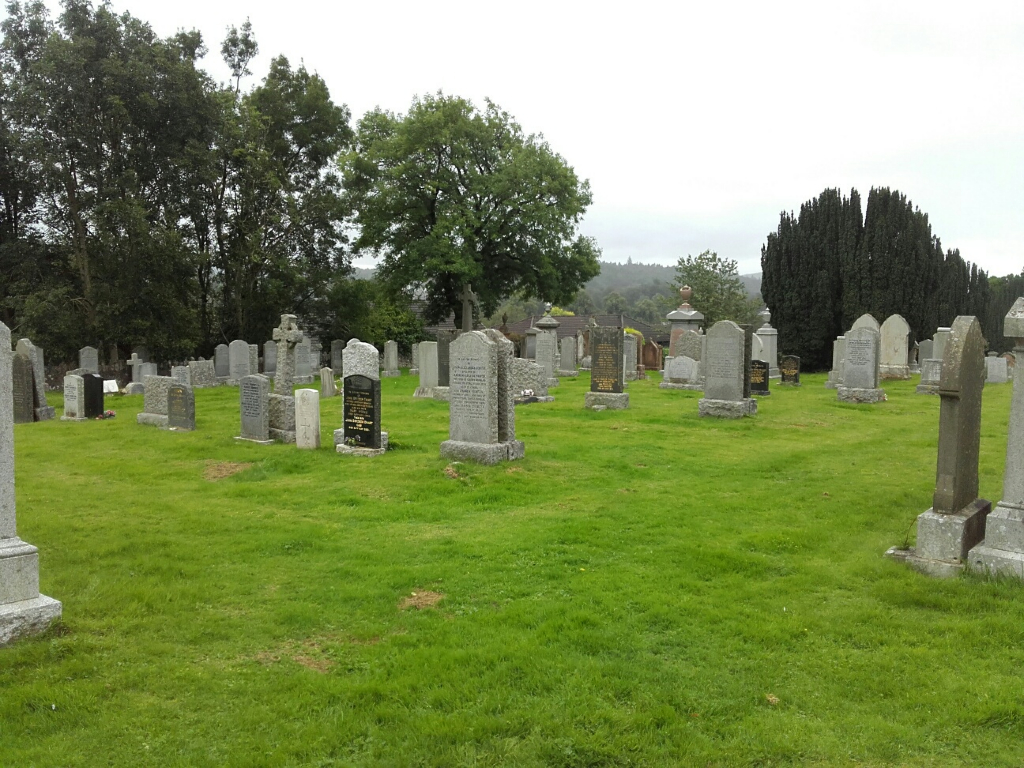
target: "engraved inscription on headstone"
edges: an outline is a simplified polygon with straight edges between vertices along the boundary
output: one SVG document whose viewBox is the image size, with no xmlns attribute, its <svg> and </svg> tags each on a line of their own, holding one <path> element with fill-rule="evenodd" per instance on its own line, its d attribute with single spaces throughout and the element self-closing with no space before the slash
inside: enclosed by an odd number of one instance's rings
<svg viewBox="0 0 1024 768">
<path fill-rule="evenodd" d="M 768 362 L 760 360 L 751 360 L 750 389 L 752 395 L 764 396 L 770 394 L 769 385 L 769 375 L 770 367 Z"/>
<path fill-rule="evenodd" d="M 623 349 L 624 339 L 621 329 L 613 327 L 596 327 L 590 329 L 591 365 L 591 392 L 623 393 Z"/>
<path fill-rule="evenodd" d="M 27 356 L 20 354 L 14 354 L 12 362 L 12 380 L 13 402 L 14 409 L 13 416 L 14 423 L 30 423 L 34 421 L 34 377 L 32 363 Z"/>
<path fill-rule="evenodd" d="M 786 384 L 798 385 L 800 382 L 800 359 L 798 356 L 788 355 L 782 357 L 780 363 L 781 379 L 781 383 Z"/>
<path fill-rule="evenodd" d="M 263 441 L 269 441 L 269 379 L 263 375 L 255 374 L 244 377 L 240 383 L 240 399 L 241 437 L 245 439 Z"/>
<path fill-rule="evenodd" d="M 345 378 L 344 383 L 345 396 L 343 410 L 344 439 L 346 444 L 358 447 L 376 449 L 381 448 L 380 405 L 380 380 L 357 374 Z"/>
<path fill-rule="evenodd" d="M 195 429 L 195 411 L 194 394 L 192 388 L 185 384 L 176 383 L 168 387 L 167 394 L 167 405 L 168 427 L 172 429 L 191 431 Z"/>
</svg>

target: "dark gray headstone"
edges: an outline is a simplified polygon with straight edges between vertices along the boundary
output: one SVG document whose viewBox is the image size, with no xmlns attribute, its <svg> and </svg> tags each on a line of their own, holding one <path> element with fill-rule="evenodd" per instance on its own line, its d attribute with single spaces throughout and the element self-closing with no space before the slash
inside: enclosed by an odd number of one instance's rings
<svg viewBox="0 0 1024 768">
<path fill-rule="evenodd" d="M 450 345 L 456 337 L 458 333 L 451 331 L 439 331 L 436 336 L 437 342 L 438 376 L 438 386 L 447 388 L 450 384 Z"/>
<path fill-rule="evenodd" d="M 786 384 L 800 384 L 800 357 L 792 355 L 787 355 L 782 357 L 780 361 L 781 383 Z"/>
<path fill-rule="evenodd" d="M 229 379 L 233 381 L 239 381 L 244 377 L 257 372 L 250 369 L 250 349 L 248 343 L 242 340 L 234 340 L 229 346 Z"/>
<path fill-rule="evenodd" d="M 331 343 L 331 367 L 335 375 L 341 375 L 343 371 L 343 351 L 345 348 L 345 341 L 335 339 Z"/>
<path fill-rule="evenodd" d="M 752 360 L 750 364 L 750 394 L 754 396 L 766 396 L 770 394 L 769 385 L 769 376 L 770 366 L 768 362 L 759 360 Z"/>
<path fill-rule="evenodd" d="M 252 374 L 242 378 L 239 385 L 240 397 L 241 438 L 249 440 L 264 441 L 269 441 L 269 406 L 270 382 L 268 378 L 259 374 Z"/>
<path fill-rule="evenodd" d="M 705 398 L 730 401 L 739 401 L 745 397 L 744 391 L 748 389 L 746 369 L 750 347 L 749 339 L 743 328 L 731 321 L 718 321 L 707 332 L 707 354 L 704 363 L 705 385 Z"/>
<path fill-rule="evenodd" d="M 98 374 L 90 373 L 82 376 L 84 387 L 84 403 L 83 414 L 85 418 L 92 419 L 102 415 L 104 411 L 103 377 Z"/>
<path fill-rule="evenodd" d="M 380 380 L 356 374 L 344 378 L 344 390 L 343 423 L 345 444 L 355 447 L 375 449 L 381 448 L 381 430 L 380 419 L 381 413 Z"/>
<path fill-rule="evenodd" d="M 12 363 L 13 423 L 32 423 L 34 419 L 34 376 L 32 362 L 25 354 L 14 354 Z"/>
<path fill-rule="evenodd" d="M 591 370 L 591 392 L 622 393 L 624 384 L 623 379 L 624 338 L 621 328 L 605 326 L 590 328 Z"/>
<path fill-rule="evenodd" d="M 185 384 L 172 384 L 167 391 L 167 404 L 168 428 L 191 431 L 195 429 L 195 402 L 192 387 Z"/>
<path fill-rule="evenodd" d="M 215 348 L 214 359 L 215 374 L 219 378 L 228 378 L 230 373 L 229 350 L 228 346 L 224 344 L 220 344 Z"/>
<path fill-rule="evenodd" d="M 273 377 L 276 372 L 277 358 L 277 345 L 275 341 L 271 340 L 264 343 L 264 373 L 269 376 Z"/>
</svg>

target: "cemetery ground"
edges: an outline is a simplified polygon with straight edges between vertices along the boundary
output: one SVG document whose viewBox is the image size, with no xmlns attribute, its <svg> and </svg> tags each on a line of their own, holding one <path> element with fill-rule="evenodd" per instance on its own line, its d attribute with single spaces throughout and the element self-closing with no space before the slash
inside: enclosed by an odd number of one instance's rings
<svg viewBox="0 0 1024 768">
<path fill-rule="evenodd" d="M 15 426 L 18 533 L 40 549 L 41 591 L 64 602 L 63 622 L 43 636 L 0 649 L 0 766 L 648 765 L 1020 765 L 1024 758 L 1024 586 L 971 574 L 948 582 L 929 579 L 881 556 L 887 547 L 904 542 L 934 491 L 939 398 L 913 394 L 916 380 L 884 383 L 889 401 L 868 407 L 839 403 L 820 375 L 806 375 L 799 390 L 774 386 L 755 418 L 727 421 L 697 418 L 698 392 L 658 390 L 658 376 L 630 384 L 630 410 L 592 413 L 581 407 L 590 379 L 585 373 L 553 390 L 556 402 L 517 407 L 517 433 L 526 443 L 526 459 L 493 467 L 447 463 L 437 452 L 448 431 L 447 403 L 412 399 L 415 377 L 383 379 L 383 420 L 395 450 L 371 459 L 238 442 L 238 388 L 196 391 L 197 431 L 177 434 L 135 424 L 142 396 L 106 399 L 117 419 L 79 423 L 55 421 Z M 1010 385 L 985 390 L 981 452 L 981 496 L 1000 500 Z M 322 402 L 323 444 L 341 424 L 341 398 Z"/>
</svg>

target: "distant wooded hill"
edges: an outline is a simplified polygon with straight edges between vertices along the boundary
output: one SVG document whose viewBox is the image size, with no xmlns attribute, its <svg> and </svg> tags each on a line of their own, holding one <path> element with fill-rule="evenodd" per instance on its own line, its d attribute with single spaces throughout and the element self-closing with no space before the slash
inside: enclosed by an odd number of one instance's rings
<svg viewBox="0 0 1024 768">
<path fill-rule="evenodd" d="M 593 295 L 607 294 L 613 291 L 623 294 L 637 287 L 659 282 L 671 285 L 676 276 L 675 265 L 646 264 L 632 262 L 620 263 L 600 261 L 601 273 L 585 285 L 585 289 Z M 760 295 L 761 273 L 742 275 L 740 279 L 751 298 L 756 298 Z"/>
</svg>

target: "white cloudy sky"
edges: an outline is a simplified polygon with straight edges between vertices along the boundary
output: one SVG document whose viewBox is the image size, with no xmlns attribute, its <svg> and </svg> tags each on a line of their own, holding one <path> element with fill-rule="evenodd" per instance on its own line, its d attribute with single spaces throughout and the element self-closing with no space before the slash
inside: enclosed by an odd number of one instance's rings
<svg viewBox="0 0 1024 768">
<path fill-rule="evenodd" d="M 1024 3 L 955 2 L 663 2 L 593 3 L 528 0 L 503 4 L 454 0 L 346 3 L 308 0 L 113 0 L 112 6 L 148 21 L 161 36 L 183 28 L 199 28 L 211 51 L 204 64 L 219 81 L 228 77 L 218 52 L 227 27 L 250 18 L 262 53 L 252 69 L 261 78 L 272 55 L 282 54 L 324 76 L 336 101 L 347 103 L 355 118 L 376 105 L 403 113 L 414 95 L 442 90 L 480 102 L 488 96 L 515 116 L 528 132 L 540 132 L 592 186 L 595 200 L 582 229 L 597 238 L 607 260 L 672 263 L 680 256 L 709 248 L 738 261 L 741 273 L 759 271 L 760 248 L 783 210 L 792 210 L 827 187 L 858 188 L 864 202 L 871 186 L 895 186 L 930 216 L 934 233 L 994 275 L 1022 271 L 1024 260 Z"/>
</svg>

